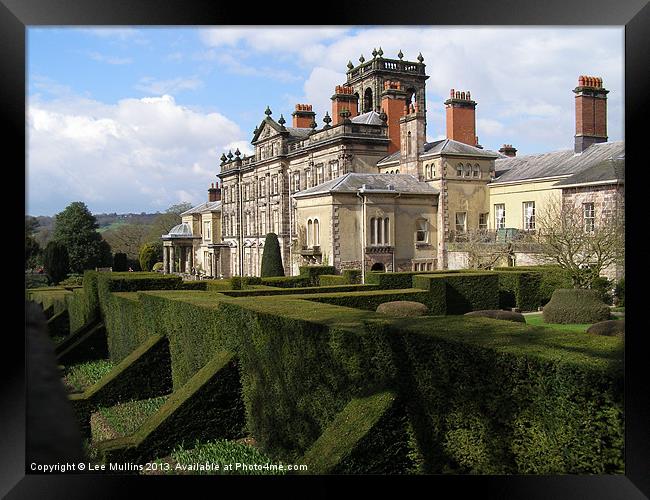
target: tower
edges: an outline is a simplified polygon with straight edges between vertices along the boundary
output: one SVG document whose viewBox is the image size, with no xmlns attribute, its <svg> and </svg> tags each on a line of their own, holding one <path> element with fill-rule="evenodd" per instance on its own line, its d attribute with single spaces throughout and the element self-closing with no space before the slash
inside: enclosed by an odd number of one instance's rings
<svg viewBox="0 0 650 500">
<path fill-rule="evenodd" d="M 477 146 L 478 142 L 476 135 L 475 114 L 476 102 L 472 100 L 469 91 L 465 92 L 457 91 L 450 89 L 450 98 L 444 102 L 446 109 L 446 130 L 447 138 L 473 146 Z"/>
<path fill-rule="evenodd" d="M 602 78 L 598 77 L 584 76 L 580 76 L 578 80 L 578 86 L 572 91 L 576 94 L 575 101 L 575 118 L 576 122 L 575 145 L 575 153 L 580 153 L 593 144 L 607 141 L 607 94 L 609 91 L 602 87 Z"/>
<path fill-rule="evenodd" d="M 354 66 L 348 62 L 347 80 L 346 86 L 352 88 L 352 93 L 358 97 L 359 114 L 371 111 L 378 111 L 381 107 L 382 93 L 384 89 L 384 82 L 388 81 L 399 82 L 406 95 L 407 102 L 417 103 L 419 110 L 426 113 L 425 82 L 429 77 L 425 74 L 424 58 L 419 54 L 416 62 L 402 60 L 404 54 L 400 51 L 397 59 L 389 59 L 383 58 L 383 52 L 380 47 L 379 51 L 373 50 L 373 58 L 367 61 L 362 55 L 359 59 L 360 65 Z"/>
<path fill-rule="evenodd" d="M 409 174 L 419 177 L 418 161 L 420 156 L 423 152 L 426 139 L 426 120 L 425 113 L 419 110 L 417 104 L 412 103 L 408 106 L 406 114 L 399 119 L 400 131 L 400 148 L 401 152 L 400 173 Z"/>
</svg>

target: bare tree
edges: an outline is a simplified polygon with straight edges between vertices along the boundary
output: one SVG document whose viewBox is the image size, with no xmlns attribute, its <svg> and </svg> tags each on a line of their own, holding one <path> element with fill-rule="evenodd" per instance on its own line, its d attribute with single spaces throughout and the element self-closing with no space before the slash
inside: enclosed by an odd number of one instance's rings
<svg viewBox="0 0 650 500">
<path fill-rule="evenodd" d="M 113 229 L 109 229 L 103 233 L 103 237 L 110 245 L 114 252 L 122 252 L 126 254 L 129 259 L 138 259 L 140 249 L 143 244 L 149 242 L 149 234 L 152 226 L 140 224 L 123 224 Z"/>
<path fill-rule="evenodd" d="M 582 288 L 590 288 L 592 283 L 607 267 L 617 264 L 623 264 L 625 256 L 624 220 L 623 199 L 618 194 L 606 209 L 591 210 L 591 205 L 578 204 L 568 200 L 563 202 L 561 198 L 551 198 L 537 214 L 536 223 L 543 253 L 549 258 L 570 273 L 575 287 Z"/>
<path fill-rule="evenodd" d="M 468 230 L 463 236 L 462 250 L 466 252 L 468 257 L 468 267 L 473 269 L 484 270 L 490 270 L 500 262 L 514 255 L 511 242 L 496 242 L 487 237 L 487 232 L 480 230 Z"/>
</svg>

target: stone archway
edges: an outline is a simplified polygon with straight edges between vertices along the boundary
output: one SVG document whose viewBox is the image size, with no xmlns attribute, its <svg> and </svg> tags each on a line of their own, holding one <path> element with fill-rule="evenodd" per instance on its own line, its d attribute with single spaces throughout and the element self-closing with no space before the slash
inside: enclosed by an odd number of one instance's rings
<svg viewBox="0 0 650 500">
<path fill-rule="evenodd" d="M 371 268 L 371 271 L 385 272 L 385 267 L 383 263 L 378 262 L 374 264 L 373 264 Z"/>
</svg>

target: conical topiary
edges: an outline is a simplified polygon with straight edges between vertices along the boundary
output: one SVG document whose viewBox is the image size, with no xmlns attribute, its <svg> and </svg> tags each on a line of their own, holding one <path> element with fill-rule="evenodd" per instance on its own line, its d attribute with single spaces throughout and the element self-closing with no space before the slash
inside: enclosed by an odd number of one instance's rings
<svg viewBox="0 0 650 500">
<path fill-rule="evenodd" d="M 261 265 L 261 277 L 270 277 L 283 276 L 285 275 L 283 267 L 282 260 L 278 238 L 275 233 L 268 233 L 265 240 Z"/>
</svg>

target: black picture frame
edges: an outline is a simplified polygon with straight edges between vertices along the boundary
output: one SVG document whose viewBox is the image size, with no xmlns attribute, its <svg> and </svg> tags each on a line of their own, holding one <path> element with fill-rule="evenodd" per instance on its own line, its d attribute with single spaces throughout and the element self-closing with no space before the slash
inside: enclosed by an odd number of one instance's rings
<svg viewBox="0 0 650 500">
<path fill-rule="evenodd" d="M 648 186 L 648 157 L 644 155 L 648 132 L 650 53 L 650 7 L 645 0 L 611 1 L 607 0 L 483 1 L 477 0 L 440 4 L 426 1 L 394 2 L 379 0 L 371 2 L 317 4 L 281 2 L 264 4 L 175 0 L 0 0 L 1 107 L 5 125 L 5 153 L 12 152 L 17 158 L 5 168 L 5 195 L 15 192 L 20 200 L 20 171 L 13 181 L 8 175 L 25 162 L 26 29 L 31 26 L 58 25 L 340 25 L 506 25 L 570 26 L 605 25 L 625 26 L 625 127 L 628 197 L 626 216 L 628 231 L 627 286 L 633 293 L 628 295 L 628 332 L 625 351 L 625 440 L 626 475 L 603 476 L 445 476 L 389 477 L 299 477 L 269 478 L 241 477 L 140 477 L 68 474 L 26 475 L 24 466 L 25 410 L 25 369 L 20 325 L 3 330 L 6 336 L 16 337 L 15 351 L 3 351 L 3 364 L 6 371 L 2 385 L 0 411 L 2 415 L 0 470 L 0 493 L 8 498 L 117 498 L 134 496 L 134 492 L 151 497 L 180 488 L 191 494 L 206 486 L 210 496 L 224 494 L 223 487 L 234 488 L 241 494 L 267 494 L 271 488 L 288 495 L 306 497 L 345 495 L 352 487 L 408 496 L 418 491 L 453 499 L 471 493 L 477 498 L 576 499 L 650 498 L 650 393 L 645 382 L 648 378 L 648 351 L 643 349 L 644 329 L 636 315 L 641 310 L 647 267 L 640 229 L 646 209 L 642 204 L 644 186 Z M 5 316 L 19 316 L 25 302 L 12 290 L 5 302 Z M 22 234 L 7 234 L 7 247 L 18 251 Z"/>
</svg>

